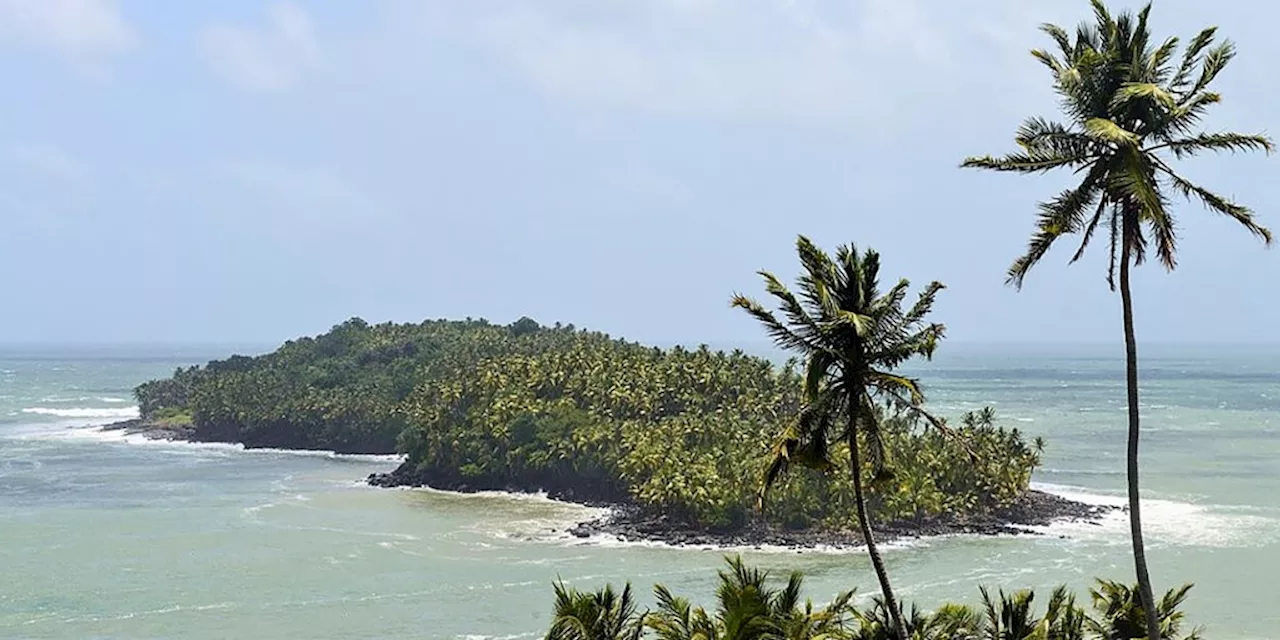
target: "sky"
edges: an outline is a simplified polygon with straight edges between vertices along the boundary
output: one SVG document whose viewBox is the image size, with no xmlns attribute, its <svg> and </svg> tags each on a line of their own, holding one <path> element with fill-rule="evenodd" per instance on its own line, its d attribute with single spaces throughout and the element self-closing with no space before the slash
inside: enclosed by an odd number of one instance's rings
<svg viewBox="0 0 1280 640">
<path fill-rule="evenodd" d="M 1102 247 L 1068 268 L 1073 243 L 1053 251 L 1018 292 L 1004 285 L 1004 273 L 1031 233 L 1036 203 L 1070 184 L 1070 174 L 1030 178 L 958 169 L 964 156 L 1012 151 L 1012 136 L 1023 117 L 1056 112 L 1048 76 L 1027 50 L 1048 44 L 1036 25 L 1048 21 L 1072 26 L 1090 15 L 1085 0 L 644 0 L 364 0 L 165 2 L 150 0 L 0 0 L 0 70 L 8 87 L 0 118 L 0 343 L 274 343 L 360 316 L 371 322 L 474 317 L 505 323 L 524 315 L 653 342 L 759 341 L 759 328 L 727 303 L 734 292 L 763 296 L 759 268 L 793 279 L 797 233 L 829 248 L 851 242 L 883 253 L 883 278 L 946 282 L 936 313 L 955 342 L 1110 342 L 1121 340 L 1119 297 L 1107 290 Z M 1134 279 L 1139 340 L 1164 342 L 1273 341 L 1280 314 L 1280 255 L 1198 204 L 1178 204 L 1182 262 L 1174 274 L 1144 265 Z M 1280 8 L 1246 1 L 1157 0 L 1155 33 L 1188 37 L 1211 23 L 1239 44 L 1240 54 L 1218 82 L 1225 99 L 1208 128 L 1274 133 L 1280 121 L 1275 25 Z M 1189 162 L 1185 174 L 1244 202 L 1280 228 L 1280 196 L 1272 185 L 1280 160 L 1252 154 Z"/>
</svg>

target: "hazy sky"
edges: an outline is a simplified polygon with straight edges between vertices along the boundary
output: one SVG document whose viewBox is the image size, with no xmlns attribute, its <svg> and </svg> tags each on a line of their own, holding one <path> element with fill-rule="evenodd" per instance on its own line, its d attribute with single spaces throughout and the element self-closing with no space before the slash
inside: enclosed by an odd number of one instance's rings
<svg viewBox="0 0 1280 640">
<path fill-rule="evenodd" d="M 356 314 L 372 321 L 474 316 L 505 322 L 525 314 L 652 341 L 758 340 L 757 327 L 727 304 L 732 292 L 762 293 L 757 268 L 795 275 L 794 236 L 802 232 L 826 247 L 851 241 L 881 250 L 888 275 L 949 284 L 937 313 L 956 341 L 1101 341 L 1119 339 L 1119 299 L 1105 290 L 1103 250 L 1068 270 L 1069 247 L 1054 252 L 1019 292 L 1003 286 L 1004 272 L 1031 232 L 1035 202 L 1066 186 L 1069 175 L 1032 179 L 959 170 L 964 155 L 1005 152 L 1022 117 L 1055 111 L 1046 73 L 1026 52 L 1046 42 L 1035 26 L 1044 20 L 1073 24 L 1089 15 L 1085 0 L 537 0 L 314 1 L 0 0 L 0 70 L 8 86 L 0 118 L 0 342 L 274 341 L 321 330 Z M 1280 255 L 1197 205 L 1178 205 L 1183 234 L 1181 268 L 1171 276 L 1150 265 L 1136 276 L 1139 337 L 1148 341 L 1271 340 L 1280 315 Z M 1216 22 L 1242 52 L 1220 81 L 1226 100 L 1211 118 L 1210 127 L 1274 132 L 1279 121 L 1277 10 L 1257 1 L 1158 0 L 1156 32 L 1188 36 Z M 1186 173 L 1249 204 L 1278 228 L 1277 158 L 1227 156 L 1194 163 Z"/>
</svg>

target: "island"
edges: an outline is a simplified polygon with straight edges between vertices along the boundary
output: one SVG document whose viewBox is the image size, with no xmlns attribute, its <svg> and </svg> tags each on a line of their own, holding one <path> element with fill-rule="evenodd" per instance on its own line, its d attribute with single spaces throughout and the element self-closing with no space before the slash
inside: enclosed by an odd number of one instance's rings
<svg viewBox="0 0 1280 640">
<path fill-rule="evenodd" d="M 860 545 L 850 476 L 797 468 L 773 485 L 767 501 L 760 500 L 761 479 L 777 434 L 800 410 L 803 381 L 794 363 L 779 364 L 743 352 L 646 346 L 568 325 L 545 326 L 524 317 L 508 326 L 474 320 L 372 325 L 354 318 L 319 336 L 289 341 L 273 352 L 255 357 L 237 356 L 175 371 L 171 377 L 144 383 L 135 390 L 142 418 L 113 426 L 162 438 L 243 444 L 247 448 L 315 449 L 355 454 L 402 454 L 405 460 L 394 470 L 367 478 L 378 487 L 425 487 L 456 491 L 544 492 L 554 499 L 611 508 L 612 516 L 570 528 L 579 537 L 601 534 L 686 545 Z M 1018 429 L 999 426 L 992 410 L 957 416 L 944 430 L 901 416 L 884 416 L 882 472 L 867 476 L 868 506 L 879 526 L 876 539 L 956 533 L 1017 533 L 1061 519 L 1095 519 L 1104 508 L 1077 503 L 1029 488 L 1044 443 L 1028 441 Z"/>
</svg>

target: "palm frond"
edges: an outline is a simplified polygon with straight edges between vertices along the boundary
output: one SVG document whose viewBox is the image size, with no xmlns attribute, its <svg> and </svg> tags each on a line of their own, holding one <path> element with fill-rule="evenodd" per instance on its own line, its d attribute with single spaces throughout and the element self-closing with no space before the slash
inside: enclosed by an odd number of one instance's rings
<svg viewBox="0 0 1280 640">
<path fill-rule="evenodd" d="M 1081 242 L 1078 249 L 1071 259 L 1069 263 L 1074 263 L 1081 259 L 1089 244 L 1095 231 L 1105 212 L 1108 202 L 1105 198 L 1100 198 L 1095 212 L 1086 225 L 1082 234 Z"/>
<path fill-rule="evenodd" d="M 903 316 L 903 322 L 907 324 L 913 324 L 922 321 L 926 315 L 931 312 L 937 295 L 939 292 L 945 289 L 945 285 L 937 281 L 932 282 L 920 293 L 916 303 Z"/>
<path fill-rule="evenodd" d="M 821 346 L 800 335 L 779 321 L 774 314 L 752 299 L 736 293 L 731 302 L 731 306 L 743 309 L 760 323 L 778 346 L 787 349 L 799 351 L 803 353 L 814 353 L 822 350 Z"/>
<path fill-rule="evenodd" d="M 1244 134 L 1223 132 L 1221 133 L 1202 133 L 1188 137 L 1176 139 L 1149 149 L 1156 150 L 1167 148 L 1178 158 L 1193 156 L 1204 151 L 1236 153 L 1234 152 L 1260 151 L 1269 154 L 1275 150 L 1274 144 L 1269 137 L 1259 134 Z"/>
<path fill-rule="evenodd" d="M 1040 26 L 1040 30 L 1050 36 L 1056 42 L 1063 57 L 1068 59 L 1073 56 L 1074 46 L 1066 30 L 1057 25 L 1049 23 L 1045 23 Z"/>
<path fill-rule="evenodd" d="M 1040 213 L 1036 231 L 1029 243 L 1027 252 L 1009 268 L 1007 282 L 1017 288 L 1021 287 L 1027 273 L 1048 251 L 1060 236 L 1076 232 L 1083 224 L 1084 213 L 1101 195 L 1100 181 L 1103 171 L 1096 165 L 1079 187 L 1061 192 L 1056 199 L 1040 204 Z"/>
<path fill-rule="evenodd" d="M 1135 234 L 1131 235 L 1132 248 L 1135 252 L 1135 264 L 1143 260 L 1143 238 L 1136 225 L 1138 220 L 1145 221 L 1152 229 L 1157 255 L 1169 270 L 1176 266 L 1176 236 L 1172 219 L 1167 210 L 1167 200 L 1160 191 L 1155 170 L 1148 157 L 1131 149 L 1121 171 L 1112 172 L 1110 188 L 1126 200 L 1135 204 L 1139 213 L 1138 219 L 1133 221 Z"/>
<path fill-rule="evenodd" d="M 1271 231 L 1257 222 L 1252 211 L 1248 208 L 1231 201 L 1191 182 L 1178 174 L 1166 165 L 1160 165 L 1160 172 L 1169 177 L 1175 189 L 1189 199 L 1198 199 L 1209 209 L 1227 216 L 1235 220 L 1267 245 L 1271 245 L 1273 238 Z"/>
<path fill-rule="evenodd" d="M 1140 140 L 1137 134 L 1126 129 L 1112 120 L 1107 118 L 1094 117 L 1087 120 L 1084 124 L 1086 134 L 1098 141 L 1122 146 L 1137 144 Z"/>
<path fill-rule="evenodd" d="M 1205 89 L 1221 72 L 1235 55 L 1235 46 L 1231 41 L 1227 40 L 1212 48 L 1205 53 L 1201 66 L 1201 74 L 1191 89 L 1189 93 L 1193 95 Z"/>
<path fill-rule="evenodd" d="M 1062 155 L 1050 152 L 1026 152 L 1009 154 L 999 158 L 991 156 L 971 157 L 965 159 L 962 163 L 962 168 L 978 168 L 1004 172 L 1027 173 L 1043 173 L 1057 168 L 1078 166 L 1088 163 L 1092 158 L 1087 155 Z"/>
<path fill-rule="evenodd" d="M 1173 91 L 1181 92 L 1190 85 L 1190 77 L 1192 72 L 1200 62 L 1200 56 L 1204 49 L 1211 45 L 1217 31 L 1217 27 L 1210 27 L 1203 30 L 1195 37 L 1184 51 L 1183 57 L 1178 69 L 1170 81 L 1169 86 Z"/>
<path fill-rule="evenodd" d="M 1199 125 L 1209 107 L 1220 102 L 1222 98 L 1220 94 L 1213 92 L 1203 91 L 1192 96 L 1184 101 L 1174 110 L 1170 113 L 1164 125 L 1165 130 L 1155 137 L 1168 141 L 1179 135 L 1185 135 Z"/>
<path fill-rule="evenodd" d="M 1176 108 L 1176 98 L 1157 83 L 1150 82 L 1142 83 L 1128 83 L 1113 96 L 1111 103 L 1111 108 L 1118 111 L 1122 110 L 1139 101 L 1154 101 L 1162 107 L 1169 109 Z"/>
<path fill-rule="evenodd" d="M 1066 125 L 1033 116 L 1022 123 L 1015 136 L 1015 142 L 1028 152 L 1042 154 L 1055 154 L 1065 157 L 1091 157 L 1095 155 L 1092 149 L 1093 141 L 1087 136 L 1071 129 Z"/>
</svg>

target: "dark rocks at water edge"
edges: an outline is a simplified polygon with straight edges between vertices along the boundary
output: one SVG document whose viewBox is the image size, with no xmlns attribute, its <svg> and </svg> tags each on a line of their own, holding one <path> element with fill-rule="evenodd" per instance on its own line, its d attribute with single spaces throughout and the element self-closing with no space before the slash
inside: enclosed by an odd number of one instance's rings
<svg viewBox="0 0 1280 640">
<path fill-rule="evenodd" d="M 571 526 L 565 532 L 579 539 L 602 535 L 632 542 L 658 542 L 676 546 L 787 547 L 799 549 L 821 547 L 848 548 L 862 545 L 862 537 L 852 522 L 848 530 L 791 530 L 757 522 L 727 532 L 713 532 L 644 508 L 623 494 L 596 491 L 593 487 L 476 485 L 445 477 L 428 477 L 405 464 L 390 473 L 370 474 L 368 484 L 380 487 L 422 487 L 461 492 L 497 490 L 516 493 L 542 491 L 554 499 L 596 507 L 608 507 L 613 511 L 609 516 Z M 1019 501 L 1007 508 L 993 512 L 962 517 L 943 516 L 876 524 L 875 531 L 877 542 L 953 534 L 1014 535 L 1032 533 L 1027 527 L 1044 526 L 1059 522 L 1097 522 L 1116 507 L 1085 504 L 1031 489 Z"/>
<path fill-rule="evenodd" d="M 464 478 L 456 474 L 434 473 L 411 469 L 412 464 L 405 462 L 391 472 L 370 474 L 365 481 L 372 486 L 388 488 L 402 487 L 411 488 L 426 488 L 463 493 L 473 493 L 483 491 L 494 491 L 526 494 L 545 493 L 547 497 L 559 501 L 600 508 L 616 508 L 620 505 L 634 506 L 626 490 L 618 486 L 608 486 L 602 483 L 585 483 L 554 476 L 531 478 L 521 482 L 488 481 Z"/>
<path fill-rule="evenodd" d="M 103 427 L 102 431 L 122 431 L 127 435 L 139 434 L 151 440 L 182 441 L 197 441 L 196 429 L 190 424 L 155 422 L 139 418 L 111 424 Z"/>
<path fill-rule="evenodd" d="M 753 523 L 732 532 L 711 532 L 691 527 L 661 514 L 647 513 L 633 506 L 617 508 L 610 516 L 579 524 L 567 530 L 570 535 L 580 538 L 605 535 L 632 542 L 646 541 L 681 546 L 757 547 L 770 546 L 800 549 L 822 547 L 845 548 L 861 546 L 863 538 L 852 522 L 848 530 L 790 530 L 761 523 Z M 989 513 L 960 518 L 944 516 L 914 520 L 903 520 L 875 525 L 874 532 L 878 542 L 956 534 L 1009 535 L 1032 534 L 1028 527 L 1043 526 L 1059 522 L 1089 522 L 1095 524 L 1115 507 L 1080 503 L 1032 489 L 1020 500 L 1008 508 Z"/>
</svg>

